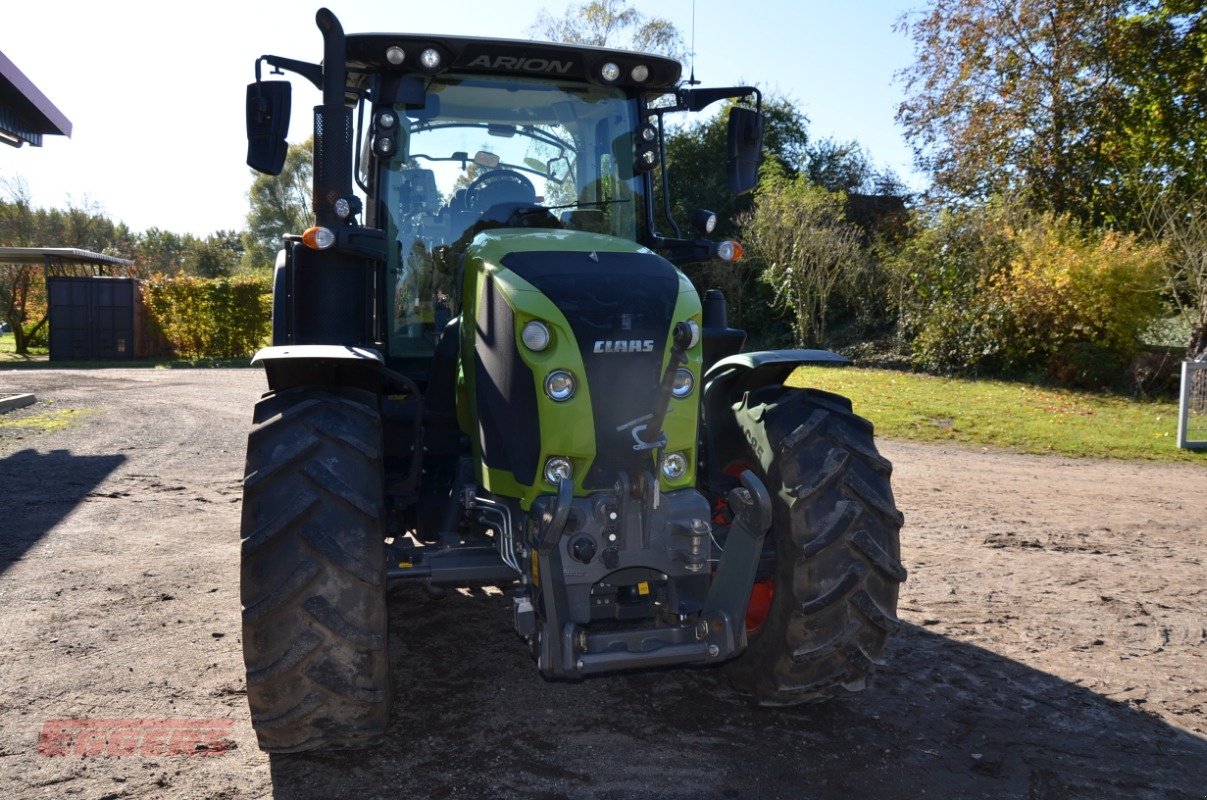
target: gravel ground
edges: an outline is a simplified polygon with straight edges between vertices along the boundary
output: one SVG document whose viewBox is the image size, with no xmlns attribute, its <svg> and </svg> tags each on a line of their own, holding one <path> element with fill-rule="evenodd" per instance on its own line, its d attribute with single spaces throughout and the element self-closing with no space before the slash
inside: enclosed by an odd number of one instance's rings
<svg viewBox="0 0 1207 800">
<path fill-rule="evenodd" d="M 901 550 L 911 574 L 899 602 L 903 627 L 869 691 L 822 706 L 781 710 L 754 709 L 735 696 L 715 670 L 671 670 L 603 677 L 576 684 L 544 682 L 510 627 L 508 608 L 499 594 L 453 593 L 439 602 L 407 587 L 393 595 L 390 641 L 396 696 L 389 742 L 374 752 L 268 758 L 256 748 L 244 696 L 238 597 L 238 523 L 244 439 L 264 379 L 257 370 L 0 370 L 0 395 L 33 391 L 39 403 L 0 417 L 0 638 L 0 794 L 6 797 L 157 798 L 710 798 L 1207 798 L 1207 568 L 1203 560 L 1207 466 L 1083 460 L 884 442 L 881 450 L 895 462 L 894 489 L 907 521 Z M 50 755 L 38 742 L 48 720 L 206 720 L 224 730 L 220 747 L 193 755 L 161 755 L 145 741 L 133 755 Z"/>
</svg>

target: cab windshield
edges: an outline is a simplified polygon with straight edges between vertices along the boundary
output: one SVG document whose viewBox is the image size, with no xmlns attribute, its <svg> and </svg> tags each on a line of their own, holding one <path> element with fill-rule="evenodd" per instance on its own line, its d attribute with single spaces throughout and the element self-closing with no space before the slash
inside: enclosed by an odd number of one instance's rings
<svg viewBox="0 0 1207 800">
<path fill-rule="evenodd" d="M 424 109 L 395 107 L 405 133 L 399 137 L 401 149 L 388 171 L 382 197 L 388 208 L 387 234 L 395 242 L 387 269 L 392 290 L 390 354 L 402 357 L 429 356 L 443 327 L 458 311 L 457 267 L 467 244 L 480 231 L 497 227 L 550 228 L 590 231 L 636 240 L 643 206 L 633 168 L 633 133 L 637 125 L 636 104 L 616 88 L 552 80 L 454 75 L 440 77 L 428 87 Z"/>
</svg>

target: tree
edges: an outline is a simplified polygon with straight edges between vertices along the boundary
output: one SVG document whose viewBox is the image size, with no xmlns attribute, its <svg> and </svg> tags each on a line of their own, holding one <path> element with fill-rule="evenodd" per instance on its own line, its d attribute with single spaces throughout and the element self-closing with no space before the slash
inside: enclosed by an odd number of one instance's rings
<svg viewBox="0 0 1207 800">
<path fill-rule="evenodd" d="M 1167 250 L 1166 269 L 1167 294 L 1172 304 L 1187 323 L 1190 331 L 1186 357 L 1195 358 L 1207 352 L 1207 190 L 1203 190 L 1187 199 L 1183 199 L 1179 191 L 1169 190 L 1144 202 L 1145 218 L 1154 237 L 1165 244 Z"/>
<path fill-rule="evenodd" d="M 868 263 L 862 247 L 862 232 L 846 220 L 844 193 L 831 192 L 812 184 L 804 176 L 788 177 L 773 161 L 764 171 L 758 190 L 754 210 L 742 220 L 746 241 L 754 256 L 763 266 L 762 278 L 770 284 L 780 305 L 791 313 L 796 342 L 806 345 L 821 345 L 825 342 L 828 309 L 831 295 L 840 284 L 856 282 Z"/>
<path fill-rule="evenodd" d="M 153 226 L 138 236 L 136 261 L 140 275 L 164 274 L 171 275 L 183 269 L 185 252 L 187 247 L 186 237 Z"/>
<path fill-rule="evenodd" d="M 1119 21 L 1108 42 L 1108 53 L 1118 84 L 1110 103 L 1111 127 L 1103 149 L 1120 171 L 1113 216 L 1142 230 L 1149 220 L 1148 208 L 1154 195 L 1161 195 L 1161 203 L 1185 206 L 1202 201 L 1202 188 L 1207 182 L 1207 100 L 1207 7 L 1199 0 L 1153 0 L 1140 4 L 1140 10 Z"/>
<path fill-rule="evenodd" d="M 1021 193 L 1033 207 L 1074 213 L 1095 207 L 1103 170 L 1104 119 L 1101 104 L 1114 79 L 1105 58 L 1107 36 L 1126 14 L 1126 0 L 932 0 L 929 9 L 912 22 L 899 23 L 913 36 L 917 61 L 903 75 L 907 97 L 897 112 L 921 166 L 931 171 L 939 188 L 959 197 L 981 199 L 994 195 Z"/>
<path fill-rule="evenodd" d="M 289 147 L 282 172 L 276 177 L 255 172 L 249 195 L 248 229 L 243 236 L 243 262 L 246 269 L 269 268 L 274 264 L 277 251 L 281 249 L 283 236 L 287 234 L 299 234 L 309 226 L 313 216 L 311 201 L 311 185 L 313 170 L 312 139 Z"/>
<path fill-rule="evenodd" d="M 186 242 L 182 268 L 188 274 L 206 278 L 226 277 L 232 275 L 238 268 L 243 249 L 240 239 L 234 232 L 219 231 L 202 240 L 190 236 Z"/>
<path fill-rule="evenodd" d="M 704 207 L 717 213 L 719 218 L 718 236 L 736 235 L 736 219 L 752 208 L 752 195 L 735 196 L 729 191 L 726 177 L 728 105 L 717 114 L 703 120 L 693 120 L 670 131 L 667 140 L 667 159 L 669 172 L 673 215 L 681 225 L 689 221 L 694 210 Z M 793 104 L 785 98 L 766 98 L 764 104 L 764 162 L 774 162 L 785 175 L 792 177 L 803 171 L 808 157 L 807 117 Z"/>
<path fill-rule="evenodd" d="M 1143 227 L 1137 202 L 1149 188 L 1176 185 L 1192 191 L 1207 177 L 1207 156 L 1200 144 L 1207 132 L 1207 12 L 1199 0 L 931 0 L 929 10 L 912 19 L 903 16 L 900 26 L 913 36 L 917 62 L 902 74 L 907 96 L 897 112 L 921 166 L 931 171 L 942 193 L 979 201 L 995 195 L 1017 194 L 1034 210 L 1073 214 L 1082 221 L 1136 231 Z"/>
<path fill-rule="evenodd" d="M 658 54 L 683 61 L 684 51 L 683 38 L 672 21 L 661 17 L 647 17 L 628 5 L 627 0 L 591 0 L 568 6 L 563 16 L 557 19 L 543 8 L 527 31 L 532 35 L 558 42 L 628 49 Z"/>
</svg>

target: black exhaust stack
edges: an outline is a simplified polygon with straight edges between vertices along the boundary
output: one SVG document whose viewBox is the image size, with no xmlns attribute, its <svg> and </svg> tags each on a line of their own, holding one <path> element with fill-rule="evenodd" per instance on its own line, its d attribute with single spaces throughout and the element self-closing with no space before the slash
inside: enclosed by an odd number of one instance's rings
<svg viewBox="0 0 1207 800">
<path fill-rule="evenodd" d="M 346 48 L 344 31 L 338 20 L 330 10 L 323 8 L 316 13 L 316 23 L 324 38 L 324 54 L 322 78 L 322 104 L 315 107 L 313 152 L 314 158 L 313 207 L 318 225 L 334 230 L 345 223 L 334 212 L 334 202 L 341 197 L 352 198 L 352 151 L 353 127 L 352 110 L 346 104 Z"/>
</svg>

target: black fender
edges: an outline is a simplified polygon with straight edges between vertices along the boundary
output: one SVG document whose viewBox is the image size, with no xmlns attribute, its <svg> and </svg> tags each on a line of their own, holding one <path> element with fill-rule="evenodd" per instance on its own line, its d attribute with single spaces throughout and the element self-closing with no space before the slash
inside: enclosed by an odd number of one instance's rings
<svg viewBox="0 0 1207 800">
<path fill-rule="evenodd" d="M 804 365 L 846 366 L 851 362 L 845 357 L 827 350 L 794 349 L 788 350 L 746 352 L 727 357 L 712 365 L 703 378 L 701 443 L 706 463 L 703 475 L 707 485 L 702 487 L 707 497 L 721 496 L 735 481 L 723 471 L 737 453 L 741 452 L 742 433 L 734 418 L 734 407 L 748 392 L 767 386 L 782 385 L 797 367 Z"/>
<path fill-rule="evenodd" d="M 263 348 L 254 355 L 251 364 L 264 366 L 270 391 L 277 392 L 300 386 L 342 387 L 362 389 L 379 394 L 386 392 L 396 380 L 394 373 L 386 368 L 381 353 L 369 348 L 332 345 L 286 345 Z"/>
<path fill-rule="evenodd" d="M 272 289 L 271 330 L 271 342 L 273 346 L 281 346 L 289 344 L 289 336 L 290 324 L 289 313 L 291 306 L 291 302 L 289 294 L 289 266 L 286 249 L 278 251 L 274 268 Z"/>
</svg>

